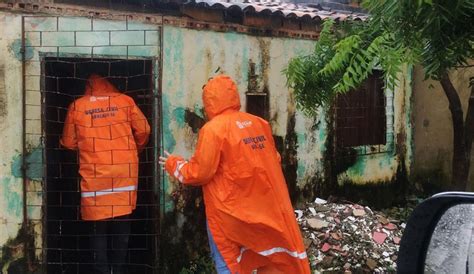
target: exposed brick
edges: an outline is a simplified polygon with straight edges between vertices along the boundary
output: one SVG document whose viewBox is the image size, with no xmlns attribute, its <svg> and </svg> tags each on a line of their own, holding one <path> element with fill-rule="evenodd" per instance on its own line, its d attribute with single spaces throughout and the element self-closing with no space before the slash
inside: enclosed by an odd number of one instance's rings
<svg viewBox="0 0 474 274">
<path fill-rule="evenodd" d="M 33 105 L 40 105 L 41 103 L 41 92 L 39 91 L 26 91 L 26 104 Z"/>
<path fill-rule="evenodd" d="M 101 47 L 94 47 L 93 50 L 93 54 L 94 56 L 99 55 L 109 55 L 122 56 L 126 56 L 127 54 L 127 47 L 125 46 L 105 46 Z"/>
<path fill-rule="evenodd" d="M 30 46 L 41 46 L 41 32 L 26 32 L 25 35 L 28 42 Z"/>
<path fill-rule="evenodd" d="M 33 51 L 33 55 L 31 59 L 32 60 L 39 60 L 40 56 L 40 53 L 57 53 L 58 48 L 53 46 L 49 47 L 26 47 L 26 51 L 31 50 Z M 50 57 L 52 56 L 50 55 L 49 55 Z"/>
<path fill-rule="evenodd" d="M 115 32 L 111 32 L 111 45 L 143 45 L 145 44 L 144 35 L 144 31 L 113 31 Z"/>
<path fill-rule="evenodd" d="M 109 37 L 109 32 L 105 31 L 96 31 L 92 32 L 77 32 L 76 35 L 76 45 L 79 46 L 105 46 L 110 44 Z"/>
<path fill-rule="evenodd" d="M 129 46 L 128 49 L 128 55 L 131 56 L 139 56 L 150 57 L 159 55 L 159 47 L 157 46 Z"/>
<path fill-rule="evenodd" d="M 127 29 L 127 25 L 126 21 L 115 21 L 98 19 L 94 19 L 93 22 L 93 30 L 111 30 L 109 31 L 118 30 L 125 30 Z"/>
<path fill-rule="evenodd" d="M 145 41 L 146 45 L 158 45 L 160 40 L 160 36 L 159 38 L 160 33 L 157 31 L 146 31 L 145 34 Z"/>
<path fill-rule="evenodd" d="M 92 20 L 88 18 L 80 17 L 60 17 L 58 23 L 59 32 L 60 31 L 88 31 L 92 30 Z"/>
<path fill-rule="evenodd" d="M 284 19 L 283 22 L 283 29 L 294 30 L 300 30 L 300 22 L 298 20 L 294 19 Z"/>
<path fill-rule="evenodd" d="M 160 26 L 152 24 L 148 24 L 132 21 L 128 21 L 127 24 L 127 30 L 157 30 L 159 27 Z"/>
<path fill-rule="evenodd" d="M 92 47 L 79 47 L 75 46 L 77 47 L 59 47 L 59 52 L 61 55 L 68 54 L 73 54 L 80 55 L 83 57 L 87 57 L 83 55 L 91 56 L 92 52 Z"/>
<path fill-rule="evenodd" d="M 273 27 L 273 22 L 271 17 L 270 16 L 266 16 L 254 14 L 252 14 L 244 16 L 243 24 L 247 26 L 250 26 L 264 28 L 269 28 Z"/>
<path fill-rule="evenodd" d="M 26 77 L 25 78 L 25 89 L 28 91 L 39 91 L 40 89 L 40 76 L 28 76 Z"/>
<path fill-rule="evenodd" d="M 25 121 L 26 125 L 25 128 L 26 134 L 32 134 L 39 135 L 42 133 L 41 130 L 41 116 L 40 116 L 36 118 L 38 119 L 32 120 L 27 120 Z"/>
<path fill-rule="evenodd" d="M 306 20 L 301 22 L 301 29 L 302 31 L 306 31 L 310 32 L 311 31 L 315 31 L 319 32 L 321 28 L 320 29 L 320 24 L 317 24 L 315 21 L 311 20 Z"/>
<path fill-rule="evenodd" d="M 24 25 L 25 27 L 25 31 L 57 31 L 57 17 L 25 17 L 25 21 Z"/>
<path fill-rule="evenodd" d="M 190 7 L 184 6 L 182 10 L 183 14 L 184 14 L 194 19 L 200 20 L 208 22 L 215 22 L 219 23 L 224 21 L 224 14 L 222 10 L 210 9 L 201 8 L 195 7 Z"/>
<path fill-rule="evenodd" d="M 26 105 L 25 113 L 26 115 L 26 119 L 31 120 L 40 119 L 41 115 L 41 106 L 40 104 L 38 105 Z"/>
<path fill-rule="evenodd" d="M 26 61 L 25 74 L 25 75 L 30 76 L 37 76 L 41 75 L 41 65 L 40 61 L 28 61 L 27 63 Z"/>
<path fill-rule="evenodd" d="M 74 32 L 43 32 L 42 35 L 42 46 L 73 46 L 74 44 Z"/>
</svg>

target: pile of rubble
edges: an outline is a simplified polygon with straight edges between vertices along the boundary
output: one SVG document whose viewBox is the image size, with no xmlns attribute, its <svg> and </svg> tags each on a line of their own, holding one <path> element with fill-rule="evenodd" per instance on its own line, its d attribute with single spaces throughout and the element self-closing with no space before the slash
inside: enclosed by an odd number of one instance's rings
<svg viewBox="0 0 474 274">
<path fill-rule="evenodd" d="M 308 204 L 304 210 L 295 210 L 298 222 L 302 230 L 305 244 L 312 269 L 324 273 L 342 273 L 363 272 L 378 273 L 395 272 L 398 249 L 405 223 L 399 219 L 392 218 L 395 214 L 389 216 L 372 210 L 368 207 L 350 203 L 330 203 L 319 198 L 313 203 Z"/>
</svg>

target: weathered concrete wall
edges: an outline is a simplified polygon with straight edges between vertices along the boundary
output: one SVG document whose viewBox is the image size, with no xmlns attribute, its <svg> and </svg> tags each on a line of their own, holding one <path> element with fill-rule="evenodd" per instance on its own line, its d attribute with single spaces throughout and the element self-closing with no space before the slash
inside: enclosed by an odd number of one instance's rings
<svg viewBox="0 0 474 274">
<path fill-rule="evenodd" d="M 412 135 L 411 110 L 412 80 L 412 68 L 406 68 L 400 76 L 400 81 L 394 90 L 386 90 L 386 137 L 387 143 L 382 148 L 383 153 L 378 153 L 360 156 L 355 160 L 355 164 L 349 167 L 346 171 L 339 175 L 338 181 L 340 184 L 347 180 L 347 181 L 358 184 L 376 183 L 380 183 L 393 181 L 399 168 L 409 169 L 413 156 L 411 143 Z M 370 152 L 370 145 L 368 151 Z"/>
<path fill-rule="evenodd" d="M 453 134 L 451 114 L 449 108 L 449 104 L 440 84 L 436 81 L 425 81 L 422 68 L 416 67 L 414 77 L 414 125 L 416 129 L 414 136 L 414 163 L 413 170 L 415 179 L 421 183 L 426 183 L 440 185 L 449 188 L 450 183 L 453 146 Z M 474 68 L 455 71 L 450 74 L 450 78 L 459 94 L 465 116 L 468 102 L 470 94 L 469 79 L 474 75 Z M 471 168 L 469 181 L 474 183 L 474 149 L 471 155 Z"/>
<path fill-rule="evenodd" d="M 14 54 L 16 45 L 14 42 L 21 37 L 20 27 L 16 28 L 6 26 L 21 26 L 21 18 L 17 16 L 0 13 L 0 109 L 0 130 L 1 134 L 0 157 L 0 266 L 0 272 L 8 268 L 11 262 L 23 256 L 23 247 L 22 242 L 17 240 L 23 221 L 23 181 L 18 172 L 21 166 L 21 160 L 18 156 L 22 149 L 21 137 L 22 133 L 21 120 L 19 119 L 22 115 L 21 70 L 21 63 Z"/>
<path fill-rule="evenodd" d="M 161 60 L 163 70 L 155 81 L 162 81 L 162 99 L 163 149 L 189 157 L 193 151 L 197 138 L 197 132 L 203 121 L 201 94 L 201 86 L 217 72 L 231 75 L 236 81 L 239 88 L 244 111 L 246 103 L 245 91 L 251 86 L 258 91 L 267 91 L 269 96 L 269 118 L 278 147 L 282 153 L 283 167 L 293 199 L 301 201 L 314 199 L 322 185 L 328 184 L 373 186 L 396 181 L 398 174 L 411 164 L 411 71 L 406 71 L 396 91 L 387 91 L 387 143 L 383 148 L 385 152 L 355 157 L 350 164 L 338 169 L 331 141 L 333 137 L 333 113 L 322 108 L 314 117 L 307 117 L 297 110 L 291 92 L 287 87 L 282 71 L 292 57 L 313 51 L 314 41 L 250 36 L 242 34 L 193 30 L 168 26 L 163 26 L 162 56 L 160 52 L 158 25 L 142 25 L 129 21 L 112 21 L 83 18 L 42 17 L 25 19 L 26 50 L 25 55 L 26 119 L 26 155 L 22 156 L 22 89 L 21 15 L 0 13 L 0 129 L 2 133 L 0 176 L 0 195 L 5 198 L 0 199 L 0 247 L 16 246 L 18 235 L 31 235 L 31 239 L 24 239 L 36 248 L 36 259 L 41 259 L 42 226 L 43 169 L 41 139 L 41 56 L 130 58 L 135 56 L 155 58 L 157 70 Z M 175 252 L 177 264 L 182 263 L 183 249 L 188 251 L 190 258 L 196 257 L 195 246 L 206 246 L 204 238 L 182 241 L 187 234 L 204 233 L 203 207 L 198 189 L 178 189 L 164 178 L 161 182 L 162 186 L 161 201 L 164 226 L 162 242 L 170 243 L 175 250 L 167 249 L 163 257 Z M 27 201 L 23 201 L 22 158 L 27 162 Z M 27 204 L 28 224 L 23 224 L 23 204 Z M 0 267 L 11 262 L 15 258 L 3 258 Z M 355 150 L 371 150 L 367 147 Z M 13 252 L 7 254 L 23 254 Z"/>
<path fill-rule="evenodd" d="M 307 54 L 312 51 L 314 42 L 276 38 L 261 38 L 231 33 L 219 33 L 191 30 L 165 26 L 164 31 L 163 108 L 165 149 L 188 157 L 192 152 L 197 136 L 192 124 L 186 120 L 186 113 L 196 111 L 199 116 L 202 107 L 201 96 L 201 87 L 214 73 L 218 67 L 221 72 L 231 75 L 238 84 L 244 111 L 245 109 L 245 93 L 248 89 L 250 63 L 255 63 L 259 89 L 268 90 L 270 98 L 270 122 L 277 141 L 282 140 L 284 153 L 291 153 L 282 166 L 295 164 L 294 177 L 294 191 L 302 191 L 317 178 L 324 181 L 325 173 L 325 155 L 327 151 L 327 139 L 331 137 L 331 131 L 327 123 L 327 116 L 332 115 L 322 110 L 314 117 L 307 117 L 297 110 L 291 92 L 286 86 L 282 71 L 290 59 L 296 55 Z M 411 148 L 411 76 L 411 70 L 406 70 L 402 76 L 400 84 L 395 91 L 386 91 L 387 105 L 387 144 L 381 149 L 386 152 L 356 157 L 355 163 L 338 174 L 338 182 L 360 184 L 389 182 L 393 180 L 401 162 L 406 167 L 410 165 L 412 155 Z M 164 189 L 167 194 L 173 193 L 173 185 L 165 184 Z M 370 147 L 357 149 L 370 151 Z M 167 208 L 173 207 L 167 200 Z"/>
<path fill-rule="evenodd" d="M 314 42 L 310 41 L 257 37 L 233 33 L 218 33 L 206 31 L 200 31 L 164 26 L 163 51 L 163 114 L 164 150 L 188 157 L 192 154 L 197 138 L 197 129 L 202 122 L 196 123 L 196 117 L 202 117 L 201 89 L 210 77 L 214 76 L 216 69 L 220 68 L 219 72 L 231 75 L 235 80 L 239 88 L 242 104 L 242 110 L 245 110 L 246 101 L 245 93 L 248 89 L 252 80 L 250 68 L 252 63 L 256 64 L 257 85 L 260 91 L 267 91 L 270 97 L 269 120 L 272 126 L 274 137 L 282 153 L 283 167 L 292 198 L 295 202 L 313 199 L 323 184 L 334 184 L 372 187 L 376 187 L 381 184 L 392 184 L 397 189 L 400 174 L 406 174 L 412 158 L 411 143 L 411 68 L 403 72 L 399 86 L 393 91 L 386 90 L 387 108 L 387 144 L 381 147 L 384 152 L 368 155 L 356 156 L 353 163 L 340 170 L 338 174 L 331 174 L 331 166 L 337 166 L 337 155 L 330 155 L 333 150 L 329 141 L 334 137 L 332 131 L 331 112 L 322 109 L 313 117 L 308 117 L 296 109 L 292 93 L 287 87 L 282 71 L 293 56 L 312 53 Z M 202 209 L 194 206 L 202 203 L 198 194 L 189 189 L 183 189 L 163 180 L 163 200 L 166 214 L 171 216 L 166 228 L 175 231 L 184 231 L 183 234 L 175 233 L 170 241 L 177 244 L 185 234 L 191 223 L 201 223 L 204 228 L 204 220 L 198 216 Z M 361 152 L 365 150 L 370 151 L 371 147 L 355 148 Z M 332 181 L 329 177 L 335 175 L 337 182 Z M 396 196 L 393 191 L 388 191 L 389 195 Z"/>
<path fill-rule="evenodd" d="M 38 270 L 38 265 L 25 264 L 26 253 L 31 261 L 41 261 L 43 243 L 42 226 L 43 200 L 45 193 L 43 187 L 43 151 L 41 143 L 42 134 L 41 95 L 41 57 L 110 57 L 127 59 L 136 57 L 159 58 L 159 26 L 125 21 L 93 20 L 89 18 L 60 18 L 52 16 L 36 17 L 26 16 L 24 22 L 25 50 L 22 54 L 22 15 L 0 12 L 0 130 L 2 135 L 0 149 L 0 253 L 0 273 L 6 273 L 13 268 L 16 273 L 32 272 Z M 25 90 L 25 131 L 22 126 L 23 116 L 23 82 Z M 22 60 L 24 56 L 25 71 L 23 81 Z M 26 189 L 23 189 L 23 174 L 25 174 Z M 24 206 L 27 214 L 26 224 L 23 215 Z M 23 135 L 25 139 L 25 153 L 23 156 Z M 26 201 L 22 198 L 26 191 Z"/>
<path fill-rule="evenodd" d="M 220 68 L 219 73 L 225 73 L 231 75 L 235 80 L 239 88 L 243 110 L 245 110 L 246 100 L 245 93 L 248 89 L 251 62 L 255 64 L 259 91 L 267 90 L 269 94 L 270 121 L 275 135 L 283 139 L 287 135 L 289 120 L 298 116 L 290 131 L 295 132 L 301 146 L 295 146 L 299 153 L 299 177 L 303 178 L 319 173 L 321 165 L 317 163 L 321 158 L 320 146 L 324 143 L 324 135 L 317 135 L 312 129 L 312 119 L 308 119 L 296 112 L 293 100 L 285 85 L 286 81 L 281 73 L 290 58 L 299 54 L 307 54 L 312 50 L 313 42 L 309 41 L 272 38 L 259 38 L 233 33 L 220 33 L 183 29 L 164 26 L 163 95 L 164 148 L 169 151 L 189 157 L 192 153 L 197 136 L 195 126 L 186 118 L 186 113 L 193 112 L 202 117 L 202 102 L 201 98 L 202 88 L 209 78 L 215 75 L 216 68 Z M 172 185 L 165 185 L 165 191 L 168 195 L 174 190 Z M 305 141 L 308 135 L 316 136 L 309 141 Z M 173 205 L 167 202 L 167 208 Z"/>
</svg>

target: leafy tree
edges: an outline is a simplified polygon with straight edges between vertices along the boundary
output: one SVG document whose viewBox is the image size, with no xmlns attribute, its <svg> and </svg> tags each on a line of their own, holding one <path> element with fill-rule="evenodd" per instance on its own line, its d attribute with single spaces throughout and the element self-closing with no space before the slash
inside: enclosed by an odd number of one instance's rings
<svg viewBox="0 0 474 274">
<path fill-rule="evenodd" d="M 302 56 L 292 59 L 285 71 L 289 87 L 294 89 L 297 106 L 309 115 L 314 114 L 319 107 L 330 105 L 338 94 L 345 93 L 361 85 L 376 67 L 383 70 L 386 84 L 392 88 L 397 84 L 397 78 L 405 64 L 422 64 L 426 78 L 439 81 L 448 100 L 452 118 L 454 140 L 453 144 L 452 185 L 459 190 L 467 188 L 471 151 L 474 133 L 474 88 L 471 77 L 471 95 L 465 120 L 459 95 L 448 76 L 450 71 L 468 66 L 474 55 L 474 0 L 365 0 L 362 5 L 369 13 L 369 18 L 363 22 L 357 21 L 338 23 L 329 20 L 324 22 L 322 31 L 313 53 L 307 56 Z"/>
</svg>

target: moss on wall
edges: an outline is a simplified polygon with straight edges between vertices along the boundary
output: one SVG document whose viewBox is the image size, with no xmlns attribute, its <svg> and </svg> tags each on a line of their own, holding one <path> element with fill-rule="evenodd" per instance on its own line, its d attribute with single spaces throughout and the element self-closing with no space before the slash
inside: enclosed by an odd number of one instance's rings
<svg viewBox="0 0 474 274">
<path fill-rule="evenodd" d="M 24 224 L 19 231 L 18 235 L 13 239 L 9 239 L 5 245 L 3 245 L 0 260 L 0 271 L 5 274 L 25 274 L 29 273 L 34 274 L 38 274 L 42 272 L 38 262 L 35 259 L 34 228 L 29 224 Z"/>
</svg>

